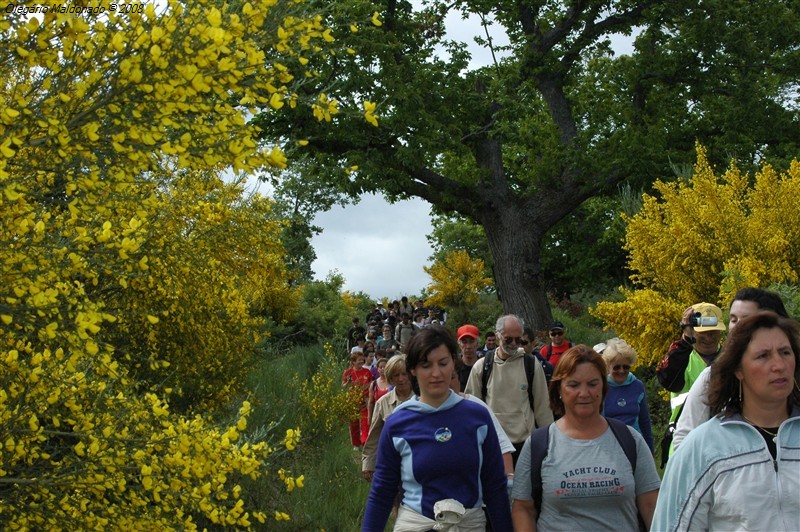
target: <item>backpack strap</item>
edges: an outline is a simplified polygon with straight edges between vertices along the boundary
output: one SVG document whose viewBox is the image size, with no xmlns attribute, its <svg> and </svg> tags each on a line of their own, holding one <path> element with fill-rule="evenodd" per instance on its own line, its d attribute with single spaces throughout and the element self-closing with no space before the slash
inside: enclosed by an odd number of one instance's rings
<svg viewBox="0 0 800 532">
<path fill-rule="evenodd" d="M 626 457 L 630 463 L 634 475 L 636 470 L 637 456 L 636 442 L 627 425 L 619 420 L 610 418 L 606 418 L 610 428 L 624 452 Z"/>
<path fill-rule="evenodd" d="M 481 383 L 482 384 L 481 388 L 482 400 L 485 401 L 487 393 L 488 382 L 493 366 L 493 361 L 494 355 L 492 352 L 491 356 L 488 354 L 484 356 L 484 362 Z"/>
<path fill-rule="evenodd" d="M 533 502 L 537 512 L 537 517 L 540 511 L 542 502 L 543 490 L 541 472 L 542 463 L 548 452 L 549 432 L 551 424 L 533 430 L 530 437 L 531 465 L 531 482 Z"/>
<path fill-rule="evenodd" d="M 530 406 L 532 412 L 534 412 L 533 385 L 533 381 L 535 369 L 534 364 L 538 363 L 533 355 L 525 354 L 524 357 L 524 367 L 527 379 L 527 390 L 528 398 Z"/>
</svg>

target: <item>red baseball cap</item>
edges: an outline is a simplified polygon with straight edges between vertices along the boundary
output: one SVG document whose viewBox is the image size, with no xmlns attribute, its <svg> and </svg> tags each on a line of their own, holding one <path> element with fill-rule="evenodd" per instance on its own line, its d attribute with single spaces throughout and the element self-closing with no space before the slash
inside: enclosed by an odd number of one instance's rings
<svg viewBox="0 0 800 532">
<path fill-rule="evenodd" d="M 480 337 L 478 328 L 476 326 L 467 324 L 460 327 L 457 331 L 457 338 L 459 341 L 465 336 L 470 336 L 476 339 Z"/>
</svg>

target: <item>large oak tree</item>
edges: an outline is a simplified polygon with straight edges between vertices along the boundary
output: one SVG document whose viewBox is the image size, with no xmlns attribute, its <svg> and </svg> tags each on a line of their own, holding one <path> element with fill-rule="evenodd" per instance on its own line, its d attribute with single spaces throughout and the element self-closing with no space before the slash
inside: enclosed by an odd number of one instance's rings
<svg viewBox="0 0 800 532">
<path fill-rule="evenodd" d="M 353 197 L 366 191 L 381 191 L 390 199 L 416 196 L 429 201 L 440 214 L 458 213 L 480 224 L 486 233 L 494 265 L 495 285 L 505 308 L 542 327 L 550 318 L 541 259 L 541 244 L 556 225 L 589 198 L 606 193 L 625 180 L 638 187 L 671 174 L 670 165 L 692 163 L 696 139 L 707 146 L 718 162 L 734 156 L 746 164 L 765 158 L 781 162 L 796 154 L 800 133 L 797 100 L 800 31 L 795 1 L 609 1 L 473 0 L 415 3 L 395 0 L 373 3 L 356 0 L 325 2 L 336 39 L 356 53 L 341 53 L 316 66 L 318 75 L 305 81 L 309 93 L 323 90 L 345 110 L 364 98 L 378 102 L 379 127 L 366 126 L 361 115 L 342 113 L 334 119 L 338 127 L 321 127 L 306 108 L 256 119 L 267 138 L 288 134 L 307 140 L 303 185 L 334 184 Z M 493 65 L 471 70 L 464 45 L 447 41 L 443 21 L 450 9 L 477 15 L 494 22 L 486 37 L 502 28 L 511 41 Z M 615 56 L 610 40 L 621 34 L 634 38 L 634 52 Z M 363 19 L 377 9 L 382 26 L 354 27 L 350 21 Z M 567 261 L 583 260 L 566 250 Z"/>
</svg>

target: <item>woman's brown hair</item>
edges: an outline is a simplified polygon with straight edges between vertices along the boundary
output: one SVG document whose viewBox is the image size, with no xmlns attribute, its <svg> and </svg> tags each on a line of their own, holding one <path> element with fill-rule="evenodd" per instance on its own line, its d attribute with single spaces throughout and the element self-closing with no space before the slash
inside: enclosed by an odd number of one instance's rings
<svg viewBox="0 0 800 532">
<path fill-rule="evenodd" d="M 587 363 L 594 365 L 599 371 L 603 384 L 601 408 L 608 390 L 607 374 L 607 367 L 601 355 L 591 348 L 583 344 L 578 344 L 566 351 L 560 358 L 557 364 L 549 386 L 549 393 L 550 407 L 554 413 L 561 415 L 565 413 L 564 406 L 561 396 L 561 382 L 570 376 L 580 364 Z"/>
<path fill-rule="evenodd" d="M 723 346 L 721 353 L 711 366 L 711 375 L 709 384 L 708 403 L 714 416 L 722 411 L 727 416 L 742 412 L 742 406 L 739 380 L 734 373 L 741 368 L 741 361 L 756 331 L 763 329 L 779 328 L 786 334 L 795 357 L 795 372 L 792 392 L 789 398 L 791 404 L 800 405 L 800 391 L 797 387 L 800 376 L 800 341 L 798 323 L 794 320 L 782 317 L 771 311 L 760 311 L 737 322 L 736 326 L 730 333 Z"/>
</svg>

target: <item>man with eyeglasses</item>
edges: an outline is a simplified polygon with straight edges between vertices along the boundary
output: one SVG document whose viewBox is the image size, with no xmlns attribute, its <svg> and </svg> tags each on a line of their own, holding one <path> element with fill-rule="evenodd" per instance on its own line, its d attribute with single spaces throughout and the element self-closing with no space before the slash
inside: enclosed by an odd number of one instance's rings
<svg viewBox="0 0 800 532">
<path fill-rule="evenodd" d="M 516 449 L 512 456 L 514 464 L 525 441 L 535 427 L 541 427 L 553 422 L 553 414 L 549 407 L 549 399 L 544 371 L 535 358 L 527 354 L 522 347 L 524 323 L 522 319 L 515 315 L 504 315 L 497 320 L 495 329 L 498 346 L 493 355 L 486 355 L 487 360 L 473 365 L 464 392 L 483 399 L 495 414 Z M 484 380 L 484 371 L 489 376 Z"/>
<path fill-rule="evenodd" d="M 540 353 L 542 357 L 555 367 L 564 352 L 574 345 L 573 342 L 566 340 L 565 335 L 565 328 L 563 323 L 559 321 L 553 321 L 549 329 L 550 342 L 541 348 Z"/>
</svg>

